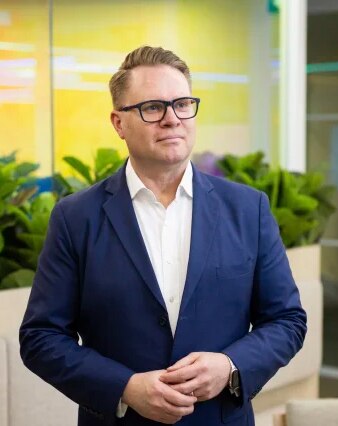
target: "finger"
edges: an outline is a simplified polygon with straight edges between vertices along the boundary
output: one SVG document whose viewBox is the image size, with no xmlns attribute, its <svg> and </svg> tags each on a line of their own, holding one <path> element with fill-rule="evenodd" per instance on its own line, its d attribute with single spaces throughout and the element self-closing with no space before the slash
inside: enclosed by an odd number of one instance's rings
<svg viewBox="0 0 338 426">
<path fill-rule="evenodd" d="M 187 381 L 183 383 L 175 384 L 169 386 L 174 390 L 186 395 L 190 395 L 193 391 L 195 397 L 197 397 L 197 389 L 201 386 L 200 382 L 196 377 L 195 379 Z"/>
<path fill-rule="evenodd" d="M 188 406 L 189 407 L 176 406 L 164 401 L 163 408 L 164 413 L 167 415 L 171 416 L 180 417 L 185 416 L 192 413 L 194 410 L 194 405 Z"/>
<path fill-rule="evenodd" d="M 195 362 L 198 358 L 200 354 L 198 352 L 194 353 L 196 352 L 192 353 L 191 353 L 185 357 L 184 357 L 179 360 L 174 364 L 166 369 L 168 370 L 166 371 L 173 371 L 178 369 L 189 365 Z"/>
<path fill-rule="evenodd" d="M 181 393 L 173 389 L 169 386 L 166 386 L 163 390 L 162 396 L 166 402 L 175 406 L 180 407 L 189 407 L 193 405 L 196 401 L 198 399 L 194 396 Z"/>
<path fill-rule="evenodd" d="M 188 380 L 190 380 L 194 378 L 198 375 L 198 365 L 194 364 L 190 364 L 192 365 L 185 366 L 181 368 L 174 371 L 169 372 L 169 371 L 165 373 L 160 376 L 160 380 L 165 383 L 170 384 L 175 384 L 182 383 Z"/>
</svg>

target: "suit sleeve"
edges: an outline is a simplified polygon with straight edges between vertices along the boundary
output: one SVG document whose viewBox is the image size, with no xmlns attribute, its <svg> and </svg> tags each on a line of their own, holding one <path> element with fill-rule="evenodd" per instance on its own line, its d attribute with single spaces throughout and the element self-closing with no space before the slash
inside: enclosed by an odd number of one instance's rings
<svg viewBox="0 0 338 426">
<path fill-rule="evenodd" d="M 258 253 L 255 271 L 251 304 L 251 318 L 252 330 L 242 338 L 225 348 L 223 352 L 229 356 L 237 367 L 240 373 L 242 394 L 244 403 L 253 398 L 276 372 L 280 367 L 285 366 L 302 347 L 306 332 L 306 315 L 301 306 L 298 289 L 293 279 L 283 244 L 280 237 L 278 225 L 270 211 L 268 197 L 262 192 L 260 199 Z"/>
<path fill-rule="evenodd" d="M 57 204 L 52 213 L 48 232 L 43 250 L 39 259 L 39 263 L 27 308 L 19 333 L 21 358 L 28 368 L 82 407 L 86 411 L 100 418 L 114 418 L 121 395 L 128 381 L 134 372 L 125 366 L 109 358 L 103 356 L 91 348 L 79 345 L 77 330 L 81 300 L 77 258 L 63 213 L 62 201 Z"/>
</svg>

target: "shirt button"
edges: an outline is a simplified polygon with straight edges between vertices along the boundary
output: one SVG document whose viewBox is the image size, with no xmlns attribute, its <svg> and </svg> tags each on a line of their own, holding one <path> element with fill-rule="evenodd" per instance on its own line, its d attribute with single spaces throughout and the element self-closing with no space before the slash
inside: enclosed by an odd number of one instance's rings
<svg viewBox="0 0 338 426">
<path fill-rule="evenodd" d="M 172 297 L 170 297 L 169 302 L 172 303 L 173 303 L 175 299 L 172 295 Z"/>
<path fill-rule="evenodd" d="M 172 265 L 172 261 L 168 259 L 167 258 L 166 263 L 170 265 L 171 263 Z"/>
</svg>

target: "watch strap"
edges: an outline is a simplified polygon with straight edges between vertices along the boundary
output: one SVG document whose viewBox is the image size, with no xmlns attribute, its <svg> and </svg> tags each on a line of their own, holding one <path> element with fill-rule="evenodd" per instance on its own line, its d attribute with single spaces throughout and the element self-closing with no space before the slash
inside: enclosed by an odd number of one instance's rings
<svg viewBox="0 0 338 426">
<path fill-rule="evenodd" d="M 239 397 L 241 393 L 239 375 L 239 371 L 235 365 L 232 361 L 230 357 L 226 355 L 229 361 L 230 365 L 230 371 L 228 387 L 231 394 L 233 394 L 237 397 Z"/>
</svg>

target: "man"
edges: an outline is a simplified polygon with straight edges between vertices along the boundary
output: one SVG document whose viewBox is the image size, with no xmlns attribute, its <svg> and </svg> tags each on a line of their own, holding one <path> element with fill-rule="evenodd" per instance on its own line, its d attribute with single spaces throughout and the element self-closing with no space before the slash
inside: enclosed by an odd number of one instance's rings
<svg viewBox="0 0 338 426">
<path fill-rule="evenodd" d="M 21 354 L 26 366 L 79 404 L 79 426 L 181 424 L 190 426 L 227 424 L 231 426 L 254 425 L 251 400 L 280 367 L 288 363 L 302 345 L 306 330 L 306 319 L 278 231 L 265 195 L 248 187 L 199 173 L 189 161 L 195 138 L 195 118 L 200 99 L 192 97 L 189 68 L 173 53 L 160 48 L 142 47 L 130 53 L 109 83 L 115 109 L 111 115 L 112 124 L 129 149 L 129 158 L 125 166 L 108 179 L 86 190 L 61 200 L 54 209 L 32 292 L 20 332 Z"/>
</svg>

